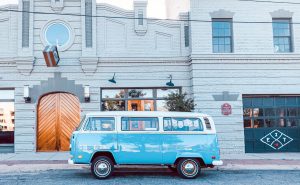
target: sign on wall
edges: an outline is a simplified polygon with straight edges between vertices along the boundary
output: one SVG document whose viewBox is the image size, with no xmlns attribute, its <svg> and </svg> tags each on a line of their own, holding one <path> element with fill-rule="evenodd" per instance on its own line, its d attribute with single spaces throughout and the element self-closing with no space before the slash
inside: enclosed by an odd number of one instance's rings
<svg viewBox="0 0 300 185">
<path fill-rule="evenodd" d="M 223 115 L 227 116 L 232 114 L 232 108 L 230 104 L 228 103 L 226 103 L 221 106 L 221 110 Z"/>
<path fill-rule="evenodd" d="M 58 53 L 57 46 L 48 46 L 50 45 L 46 46 L 46 47 L 43 52 L 44 57 L 47 67 L 56 67 L 58 64 L 60 60 L 59 54 Z"/>
<path fill-rule="evenodd" d="M 285 146 L 293 140 L 292 138 L 283 133 L 278 130 L 274 130 L 268 134 L 262 138 L 261 137 L 261 142 L 265 143 L 267 145 L 276 150 L 279 150 Z"/>
</svg>

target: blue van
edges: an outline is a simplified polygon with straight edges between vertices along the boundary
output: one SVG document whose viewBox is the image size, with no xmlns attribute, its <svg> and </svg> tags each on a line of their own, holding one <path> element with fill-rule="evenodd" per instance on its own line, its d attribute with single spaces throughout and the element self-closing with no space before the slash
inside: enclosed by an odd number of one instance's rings
<svg viewBox="0 0 300 185">
<path fill-rule="evenodd" d="M 104 179 L 110 177 L 114 170 L 114 165 L 164 165 L 175 171 L 175 169 L 182 178 L 196 178 L 200 173 L 201 168 L 213 167 L 224 164 L 221 160 L 215 126 L 211 117 L 207 115 L 198 113 L 168 112 L 98 112 L 96 113 L 88 113 L 82 120 L 79 127 L 73 134 L 71 138 L 70 151 L 72 157 L 68 160 L 69 164 L 84 164 L 91 165 L 91 171 L 94 176 L 99 179 Z"/>
</svg>

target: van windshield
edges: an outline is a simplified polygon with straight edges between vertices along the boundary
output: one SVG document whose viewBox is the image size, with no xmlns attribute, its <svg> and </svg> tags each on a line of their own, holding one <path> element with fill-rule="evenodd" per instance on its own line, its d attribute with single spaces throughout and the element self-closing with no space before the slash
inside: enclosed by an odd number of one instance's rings
<svg viewBox="0 0 300 185">
<path fill-rule="evenodd" d="M 86 116 L 84 116 L 81 121 L 79 125 L 76 129 L 76 131 L 80 130 L 81 129 L 86 118 Z"/>
</svg>

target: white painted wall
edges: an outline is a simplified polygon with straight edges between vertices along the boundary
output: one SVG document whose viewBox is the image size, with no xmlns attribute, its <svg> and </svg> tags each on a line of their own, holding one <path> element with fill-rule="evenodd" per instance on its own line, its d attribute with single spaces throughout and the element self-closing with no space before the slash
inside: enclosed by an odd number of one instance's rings
<svg viewBox="0 0 300 185">
<path fill-rule="evenodd" d="M 242 94 L 299 94 L 300 90 L 300 83 L 299 79 L 300 69 L 300 36 L 300 25 L 293 25 L 293 32 L 295 53 L 277 54 L 273 52 L 273 37 L 272 24 L 241 24 L 233 23 L 234 53 L 223 54 L 212 53 L 212 27 L 210 22 L 206 23 L 200 22 L 191 22 L 192 54 L 191 53 L 192 63 L 192 90 L 197 106 L 197 110 L 210 114 L 214 117 L 219 135 L 219 139 L 221 148 L 221 153 L 226 154 L 239 154 L 244 152 L 243 106 L 242 99 Z M 271 12 L 283 9 L 294 13 L 292 18 L 294 22 L 300 22 L 300 15 L 298 10 L 300 6 L 296 5 L 263 3 L 245 2 L 233 0 L 220 1 L 216 0 L 191 0 L 191 19 L 196 20 L 211 20 L 210 13 L 221 10 L 229 11 L 234 13 L 233 21 L 248 22 L 272 22 Z M 215 101 L 212 95 L 221 95 L 223 91 L 228 91 L 233 94 L 239 94 L 238 101 Z M 229 116 L 223 116 L 221 113 L 221 106 L 225 103 L 231 103 L 233 110 L 233 114 Z"/>
</svg>

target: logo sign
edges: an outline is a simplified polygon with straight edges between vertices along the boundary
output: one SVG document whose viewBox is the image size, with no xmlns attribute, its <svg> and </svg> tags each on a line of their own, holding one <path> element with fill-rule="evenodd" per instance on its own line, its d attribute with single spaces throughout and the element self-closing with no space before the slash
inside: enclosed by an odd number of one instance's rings
<svg viewBox="0 0 300 185">
<path fill-rule="evenodd" d="M 221 108 L 222 114 L 227 116 L 231 114 L 232 114 L 232 108 L 230 104 L 226 103 L 222 105 Z"/>
<path fill-rule="evenodd" d="M 46 47 L 43 52 L 44 57 L 47 67 L 56 67 L 60 60 L 60 59 L 57 48 L 56 46 L 46 46 Z"/>
<path fill-rule="evenodd" d="M 292 141 L 293 141 L 293 139 L 285 134 L 277 130 L 274 130 L 262 138 L 261 137 L 261 142 L 265 143 L 267 145 L 276 150 L 280 150 L 281 148 L 285 146 Z"/>
</svg>

